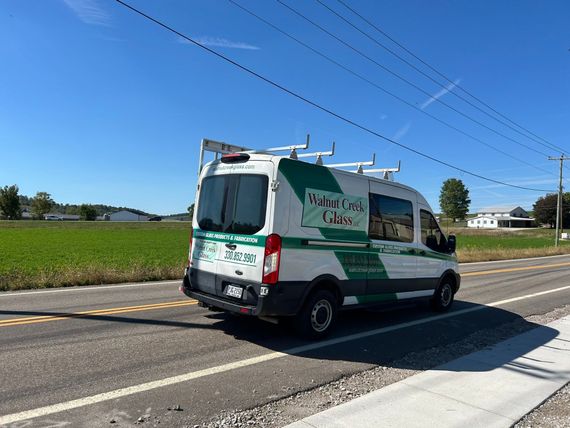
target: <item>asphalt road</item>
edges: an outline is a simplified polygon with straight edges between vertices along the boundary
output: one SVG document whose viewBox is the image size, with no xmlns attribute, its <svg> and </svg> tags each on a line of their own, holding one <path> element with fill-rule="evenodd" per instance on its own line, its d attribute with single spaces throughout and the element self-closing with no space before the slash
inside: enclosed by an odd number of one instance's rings
<svg viewBox="0 0 570 428">
<path fill-rule="evenodd" d="M 408 353 L 454 342 L 477 330 L 500 325 L 528 315 L 545 313 L 570 303 L 570 255 L 541 259 L 470 264 L 461 266 L 463 281 L 452 311 L 442 316 L 434 316 L 427 306 L 413 306 L 387 311 L 362 311 L 343 314 L 332 339 L 316 344 L 299 339 L 286 327 L 255 320 L 214 313 L 201 308 L 178 291 L 178 282 L 90 287 L 0 294 L 0 424 L 9 422 L 16 426 L 112 426 L 111 419 L 121 426 L 134 423 L 141 415 L 151 415 L 145 423 L 151 425 L 158 415 L 162 426 L 180 426 L 202 424 L 221 411 L 251 407 L 332 381 L 342 376 L 367 369 L 378 364 L 387 365 Z M 167 409 L 180 404 L 182 411 Z"/>
</svg>

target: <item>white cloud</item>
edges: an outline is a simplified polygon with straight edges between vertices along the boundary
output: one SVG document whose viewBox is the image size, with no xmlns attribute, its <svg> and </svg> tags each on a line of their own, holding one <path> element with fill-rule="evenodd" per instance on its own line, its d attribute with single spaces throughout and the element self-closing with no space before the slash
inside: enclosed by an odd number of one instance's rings
<svg viewBox="0 0 570 428">
<path fill-rule="evenodd" d="M 111 19 L 109 14 L 99 5 L 98 0 L 63 0 L 66 5 L 75 13 L 80 20 L 87 24 L 92 25 L 110 26 Z"/>
<path fill-rule="evenodd" d="M 203 36 L 191 37 L 198 43 L 205 46 L 216 47 L 220 47 L 233 49 L 254 50 L 259 50 L 259 47 L 244 42 L 234 41 L 219 37 Z M 182 37 L 178 37 L 178 42 L 185 44 L 189 44 L 190 42 Z"/>
<path fill-rule="evenodd" d="M 411 122 L 407 122 L 404 126 L 397 130 L 397 131 L 392 138 L 393 140 L 398 141 L 402 139 L 409 131 L 411 127 L 412 123 Z"/>
<path fill-rule="evenodd" d="M 461 81 L 461 79 L 459 78 L 442 89 L 424 102 L 420 107 L 422 110 L 426 108 L 431 104 L 455 88 Z"/>
</svg>

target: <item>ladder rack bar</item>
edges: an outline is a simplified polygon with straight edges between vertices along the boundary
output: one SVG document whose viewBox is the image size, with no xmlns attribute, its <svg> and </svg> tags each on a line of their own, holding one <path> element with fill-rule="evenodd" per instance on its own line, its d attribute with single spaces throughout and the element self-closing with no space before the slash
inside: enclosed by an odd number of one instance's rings
<svg viewBox="0 0 570 428">
<path fill-rule="evenodd" d="M 363 170 L 364 173 L 368 173 L 393 172 L 400 172 L 401 166 L 401 161 L 399 161 L 398 164 L 398 166 L 394 168 L 387 168 L 369 169 Z"/>
<path fill-rule="evenodd" d="M 355 162 L 345 163 L 333 164 L 325 165 L 328 167 L 336 168 L 345 167 L 356 166 L 360 168 L 360 167 L 365 166 L 371 166 L 375 165 L 375 152 L 371 161 Z"/>
<path fill-rule="evenodd" d="M 328 156 L 330 157 L 334 156 L 335 152 L 335 143 L 333 140 L 332 145 L 332 147 L 330 151 L 317 152 L 311 153 L 305 153 L 299 154 L 298 153 L 297 158 L 301 158 L 316 157 L 316 164 L 319 165 L 323 165 L 323 161 L 322 157 L 324 156 Z"/>
</svg>

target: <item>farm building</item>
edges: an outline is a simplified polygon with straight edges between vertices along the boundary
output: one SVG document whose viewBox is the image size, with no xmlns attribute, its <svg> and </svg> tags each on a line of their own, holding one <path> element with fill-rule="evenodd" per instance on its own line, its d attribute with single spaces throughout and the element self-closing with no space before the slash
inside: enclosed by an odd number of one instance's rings
<svg viewBox="0 0 570 428">
<path fill-rule="evenodd" d="M 477 213 L 477 216 L 468 220 L 467 225 L 471 228 L 519 228 L 534 227 L 534 219 L 529 217 L 528 212 L 519 206 L 512 206 L 510 207 L 494 207 L 486 208 Z"/>
<path fill-rule="evenodd" d="M 109 216 L 109 220 L 112 221 L 148 221 L 149 217 L 144 215 L 140 215 L 127 210 L 123 210 L 110 214 Z"/>
</svg>

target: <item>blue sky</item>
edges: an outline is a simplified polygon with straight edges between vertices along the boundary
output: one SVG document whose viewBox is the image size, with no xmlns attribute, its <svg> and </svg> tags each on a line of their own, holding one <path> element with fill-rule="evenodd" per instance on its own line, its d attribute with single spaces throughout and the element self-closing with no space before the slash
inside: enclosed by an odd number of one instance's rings
<svg viewBox="0 0 570 428">
<path fill-rule="evenodd" d="M 476 179 L 414 155 L 335 119 L 259 81 L 138 16 L 111 0 L 53 0 L 37 1 L 3 0 L 0 9 L 0 185 L 18 184 L 23 195 L 45 190 L 61 203 L 100 203 L 129 206 L 160 214 L 183 212 L 194 197 L 200 139 L 204 137 L 257 148 L 301 143 L 310 132 L 313 148 L 325 150 L 333 139 L 337 142 L 336 162 L 367 160 L 375 152 L 378 166 L 395 166 L 400 159 L 403 167 L 396 180 L 415 187 L 426 196 L 435 210 L 442 181 L 451 177 L 461 178 L 470 190 L 473 210 L 484 206 L 513 204 L 528 207 L 543 193 L 507 188 Z M 515 161 L 449 129 L 338 68 L 243 12 L 226 0 L 198 1 L 172 0 L 165 1 L 131 0 L 131 4 L 266 76 L 390 138 L 465 169 L 503 181 L 540 189 L 556 189 L 559 165 L 464 118 L 397 79 L 313 27 L 275 1 L 235 0 L 360 74 L 433 115 L 546 172 Z M 556 145 L 570 149 L 570 28 L 567 24 L 570 3 L 563 1 L 540 2 L 530 1 L 345 1 L 411 50 L 502 113 Z M 558 155 L 485 116 L 382 50 L 314 1 L 283 0 L 370 57 L 458 109 L 515 140 L 551 155 Z M 335 0 L 323 0 L 394 50 L 398 48 L 351 15 Z"/>
</svg>

